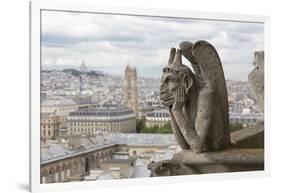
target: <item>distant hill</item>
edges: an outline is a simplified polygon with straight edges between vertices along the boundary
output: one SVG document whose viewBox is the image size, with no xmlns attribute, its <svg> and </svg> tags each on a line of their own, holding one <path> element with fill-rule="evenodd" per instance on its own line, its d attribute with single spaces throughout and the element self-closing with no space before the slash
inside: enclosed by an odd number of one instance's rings
<svg viewBox="0 0 281 193">
<path fill-rule="evenodd" d="M 85 73 L 73 68 L 69 68 L 61 70 L 66 73 L 70 73 L 74 76 L 79 76 L 83 74 L 85 74 L 89 76 L 104 76 L 104 73 L 102 72 L 91 70 Z"/>
<path fill-rule="evenodd" d="M 91 77 L 96 76 L 94 77 L 103 76 L 106 74 L 100 71 L 89 70 L 88 72 L 81 72 L 81 71 L 74 68 L 66 68 L 61 70 L 55 69 L 43 69 L 42 72 L 49 73 L 53 71 L 60 71 L 71 74 L 74 76 L 79 76 L 83 74 L 87 74 L 86 75 Z"/>
<path fill-rule="evenodd" d="M 80 76 L 81 74 L 85 74 L 89 76 L 104 76 L 104 73 L 102 72 L 91 70 L 85 73 L 83 73 L 79 70 L 72 68 L 67 68 L 62 70 L 63 72 L 72 74 L 74 76 Z"/>
<path fill-rule="evenodd" d="M 69 68 L 61 70 L 66 73 L 70 73 L 75 76 L 80 76 L 81 72 L 79 70 L 71 68 Z"/>
</svg>

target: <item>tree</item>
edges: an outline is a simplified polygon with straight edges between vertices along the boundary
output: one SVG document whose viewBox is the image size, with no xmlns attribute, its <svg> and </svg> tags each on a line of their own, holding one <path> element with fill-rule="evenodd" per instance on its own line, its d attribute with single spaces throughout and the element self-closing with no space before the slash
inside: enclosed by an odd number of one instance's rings
<svg viewBox="0 0 281 193">
<path fill-rule="evenodd" d="M 171 122 L 167 123 L 162 127 L 160 129 L 160 133 L 173 133 L 172 128 L 170 123 Z"/>
<path fill-rule="evenodd" d="M 136 128 L 136 132 L 139 133 L 172 133 L 172 130 L 170 122 L 165 124 L 164 126 L 160 127 L 158 125 L 154 125 L 150 127 L 146 127 L 145 122 L 144 120 L 137 120 Z"/>
<path fill-rule="evenodd" d="M 230 133 L 241 129 L 243 128 L 243 124 L 241 123 L 230 123 L 229 125 L 229 129 Z"/>
<path fill-rule="evenodd" d="M 141 129 L 142 131 L 145 127 L 145 120 L 141 119 L 137 119 L 136 122 L 136 131 L 137 133 L 141 133 Z"/>
</svg>

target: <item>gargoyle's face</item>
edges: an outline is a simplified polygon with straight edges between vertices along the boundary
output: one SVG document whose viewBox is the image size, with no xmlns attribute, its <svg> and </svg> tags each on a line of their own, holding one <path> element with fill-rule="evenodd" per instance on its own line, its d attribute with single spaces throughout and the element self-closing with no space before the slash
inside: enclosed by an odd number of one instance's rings
<svg viewBox="0 0 281 193">
<path fill-rule="evenodd" d="M 168 107 L 173 105 L 174 101 L 174 93 L 175 91 L 178 87 L 178 83 L 176 79 L 172 73 L 164 73 L 162 76 L 161 80 L 160 93 L 160 98 L 162 102 L 163 105 L 168 106 Z"/>
</svg>

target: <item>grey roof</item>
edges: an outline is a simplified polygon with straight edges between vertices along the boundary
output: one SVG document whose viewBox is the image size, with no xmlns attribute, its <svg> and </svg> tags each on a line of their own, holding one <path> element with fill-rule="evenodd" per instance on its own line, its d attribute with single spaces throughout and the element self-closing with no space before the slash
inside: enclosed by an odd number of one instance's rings
<svg viewBox="0 0 281 193">
<path fill-rule="evenodd" d="M 153 110 L 155 108 L 153 108 L 151 103 L 141 102 L 138 107 L 139 107 L 139 109 L 149 110 Z"/>
<path fill-rule="evenodd" d="M 121 106 L 117 105 L 119 106 L 103 106 L 95 107 L 81 108 L 73 112 L 70 112 L 70 116 L 104 116 L 108 116 L 112 117 L 117 116 L 130 114 L 134 114 L 134 112 L 129 108 L 125 106 Z"/>
<path fill-rule="evenodd" d="M 54 144 L 50 144 L 47 148 L 43 148 L 41 154 L 41 163 L 43 164 L 62 159 L 81 154 L 83 153 L 92 151 L 109 146 L 115 145 L 115 144 L 108 141 L 103 141 L 105 140 L 99 139 L 103 137 L 101 136 L 97 136 L 92 138 L 91 137 L 85 138 L 81 138 L 81 148 L 77 149 L 69 149 L 66 144 L 58 143 Z"/>
<path fill-rule="evenodd" d="M 64 153 L 62 152 L 58 155 L 52 154 L 50 157 L 50 154 L 47 154 L 41 155 L 41 164 L 47 164 L 47 163 L 63 159 L 69 158 L 75 156 L 80 155 L 84 153 L 88 153 L 94 151 L 105 148 L 106 147 L 114 146 L 116 144 L 108 144 L 106 145 L 102 145 L 94 147 L 95 148 L 86 149 L 72 150 L 65 151 Z"/>
<path fill-rule="evenodd" d="M 56 143 L 58 144 L 50 144 L 47 148 L 43 148 L 41 155 L 41 163 L 43 164 L 62 159 L 88 152 L 94 151 L 105 147 L 112 146 L 118 144 L 124 144 L 140 146 L 166 146 L 170 145 L 177 144 L 173 134 L 136 134 L 138 133 L 128 134 L 121 133 L 117 134 L 109 134 L 109 135 L 106 141 L 103 136 L 99 135 L 92 137 L 81 138 L 81 142 L 82 146 L 80 149 L 68 149 L 66 144 Z"/>
<path fill-rule="evenodd" d="M 63 98 L 61 99 L 49 99 L 45 100 L 42 102 L 42 106 L 63 106 L 72 105 L 76 105 L 78 104 L 71 99 Z"/>
<path fill-rule="evenodd" d="M 44 112 L 41 112 L 41 118 L 55 117 L 58 116 L 54 113 Z"/>
<path fill-rule="evenodd" d="M 72 97 L 71 99 L 76 102 L 76 103 L 81 105 L 86 104 L 92 104 L 92 102 L 91 97 L 82 97 L 78 96 L 80 97 Z"/>
<path fill-rule="evenodd" d="M 119 133 L 117 134 L 110 134 L 110 138 L 113 143 L 121 144 L 136 145 L 168 145 L 177 144 L 173 134 L 153 134 L 133 133 Z"/>
<path fill-rule="evenodd" d="M 41 162 L 43 162 L 56 158 L 68 155 L 73 153 L 73 151 L 66 148 L 64 145 L 60 144 L 53 144 L 49 145 L 47 149 L 43 149 L 41 155 Z"/>
</svg>

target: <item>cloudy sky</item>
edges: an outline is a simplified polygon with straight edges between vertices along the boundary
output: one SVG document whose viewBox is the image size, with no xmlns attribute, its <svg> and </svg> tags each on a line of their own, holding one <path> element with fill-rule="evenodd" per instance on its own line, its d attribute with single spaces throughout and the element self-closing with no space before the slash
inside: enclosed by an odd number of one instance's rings
<svg viewBox="0 0 281 193">
<path fill-rule="evenodd" d="M 199 40 L 207 40 L 215 46 L 221 58 L 227 79 L 238 80 L 247 80 L 247 75 L 253 68 L 252 64 L 254 51 L 264 49 L 264 25 L 257 23 L 249 23 L 218 21 L 186 19 L 117 15 L 50 11 L 42 11 L 42 62 L 43 68 L 62 68 L 68 66 L 79 68 L 83 60 L 90 69 L 104 71 L 111 74 L 117 74 L 122 75 L 127 64 L 137 67 L 139 76 L 154 77 L 159 78 L 162 72 L 162 68 L 167 64 L 169 53 L 171 47 L 177 47 L 181 41 L 187 40 L 193 42 Z M 183 60 L 185 64 L 189 63 L 185 60 Z"/>
</svg>

